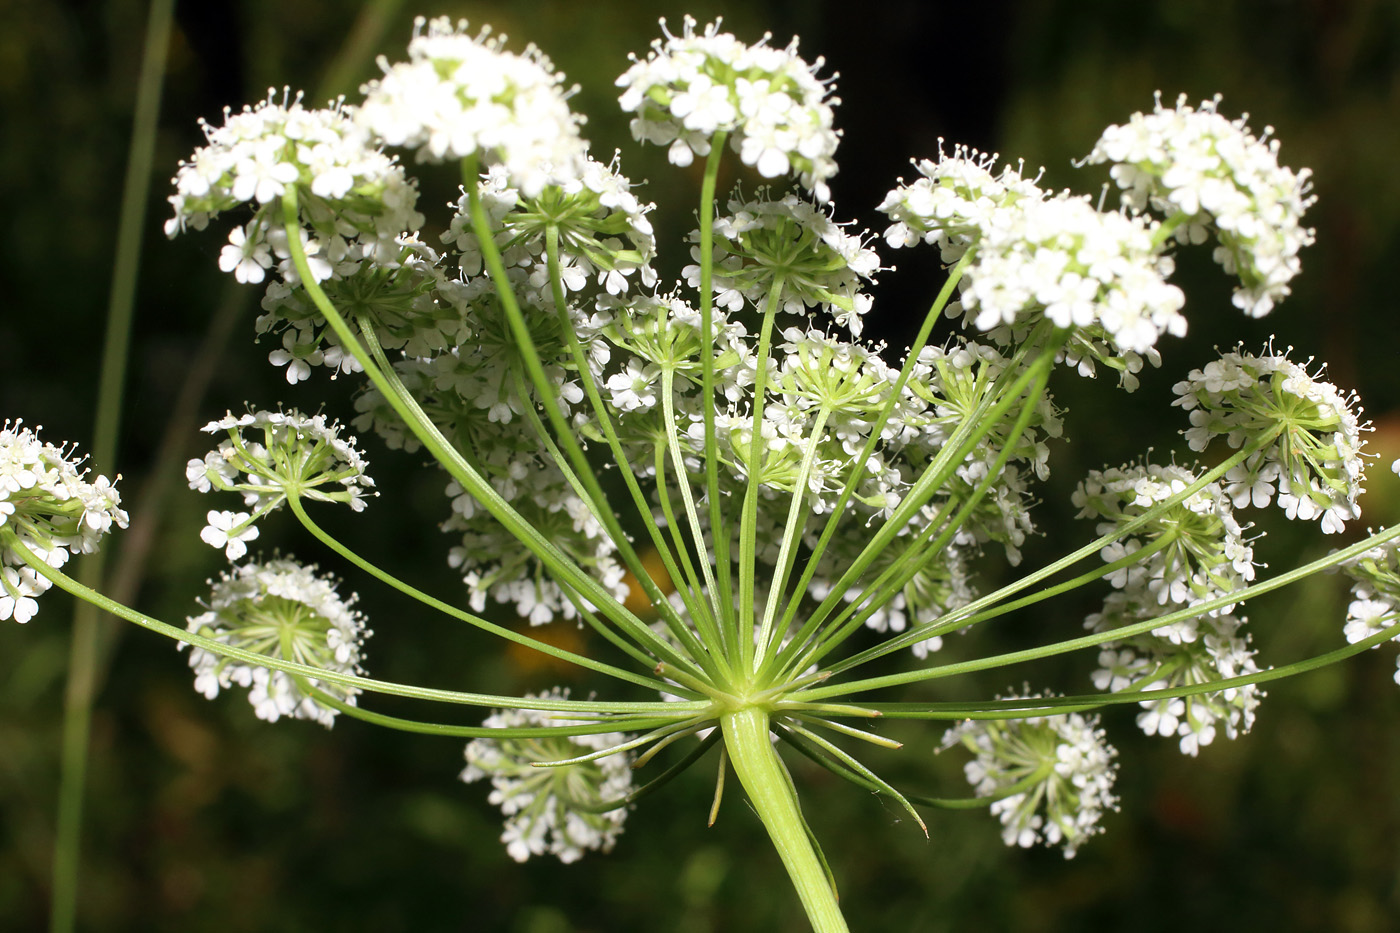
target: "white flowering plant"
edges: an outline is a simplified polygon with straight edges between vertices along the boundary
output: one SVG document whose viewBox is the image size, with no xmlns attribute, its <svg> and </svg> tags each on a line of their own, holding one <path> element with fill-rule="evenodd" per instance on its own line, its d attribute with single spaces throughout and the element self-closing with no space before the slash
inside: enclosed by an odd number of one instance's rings
<svg viewBox="0 0 1400 933">
<path fill-rule="evenodd" d="M 1211 243 L 1246 315 L 1263 316 L 1288 295 L 1309 230 L 1310 178 L 1278 163 L 1278 143 L 1185 98 L 1106 129 L 1083 162 L 1108 164 L 1120 203 L 1041 188 L 1039 176 L 961 146 L 917 162 L 879 206 L 890 222 L 881 238 L 836 221 L 827 183 L 837 170 L 833 83 L 789 45 L 747 44 L 713 24 L 667 32 L 616 81 L 636 141 L 664 146 L 678 167 L 703 159 L 697 219 L 679 281 L 663 284 L 655 229 L 618 160 L 592 157 L 563 78 L 535 47 L 513 53 L 503 38 L 440 18 L 419 21 L 404 63 L 386 61 L 359 101 L 316 109 L 286 90 L 225 118 L 175 173 L 171 237 L 236 217 L 217 263 L 240 282 L 265 287 L 257 329 L 288 382 L 355 382 L 349 425 L 443 470 L 445 551 L 465 590 L 434 597 L 393 576 L 313 521 L 307 503 L 343 503 L 360 512 L 376 492 L 360 442 L 327 415 L 259 408 L 208 424 L 219 445 L 187 466 L 189 488 L 220 499 L 199 537 L 234 562 L 183 627 L 123 607 L 63 573 L 64 561 L 128 522 L 112 482 L 86 479 L 78 457 L 15 422 L 0 429 L 0 618 L 27 624 L 53 585 L 181 644 L 205 697 L 243 686 L 260 719 L 353 717 L 385 727 L 466 739 L 464 782 L 489 782 L 510 857 L 574 859 L 612 847 L 634 805 L 707 755 L 719 759 L 712 821 L 731 771 L 770 835 L 814 930 L 848 928 L 784 755 L 796 754 L 901 807 L 924 829 L 929 810 L 988 807 L 1009 846 L 1057 845 L 1071 858 L 1117 807 L 1115 754 L 1095 710 L 1136 704 L 1142 731 L 1175 739 L 1185 755 L 1250 730 L 1264 694 L 1260 685 L 1400 638 L 1399 525 L 1371 534 L 1316 561 L 1264 577 L 1248 509 L 1271 508 L 1334 535 L 1359 522 L 1366 432 L 1357 399 L 1272 347 L 1232 349 L 1175 385 L 1187 450 L 1213 455 L 1206 465 L 1154 458 L 1088 472 L 1074 493 L 1082 545 L 1036 569 L 1022 567 L 1036 497 L 1065 429 L 1049 384 L 1109 370 L 1127 391 L 1189 325 L 1173 253 Z M 408 601 L 591 672 L 615 689 L 582 699 L 560 689 L 518 696 L 434 689 L 366 676 L 367 620 L 335 580 L 285 554 L 249 556 L 249 545 L 282 506 L 329 552 Z M 1356 579 L 1341 648 L 1285 666 L 1260 667 L 1241 608 L 1251 599 L 1332 567 Z M 883 240 L 890 249 L 936 247 L 937 295 L 907 351 L 862 341 Z M 864 761 L 856 743 L 898 749 L 877 727 L 882 718 L 943 721 L 940 749 L 966 748 L 970 797 L 896 788 Z M 1057 640 L 1000 655 L 942 660 L 964 632 L 1087 585 L 1100 588 L 1103 608 Z M 900 688 L 1073 652 L 1089 658 L 1082 686 L 940 702 L 887 699 Z M 429 243 L 408 158 L 458 166 L 461 190 Z M 388 716 L 360 705 L 376 693 L 493 710 L 481 725 L 446 725 Z M 608 650 L 577 652 L 529 633 L 540 625 L 588 626 Z M 734 157 L 761 181 L 716 200 L 721 162 Z M 1004 586 L 984 585 L 976 568 L 999 559 L 1014 571 Z M 943 317 L 962 327 L 940 346 L 930 340 Z"/>
</svg>

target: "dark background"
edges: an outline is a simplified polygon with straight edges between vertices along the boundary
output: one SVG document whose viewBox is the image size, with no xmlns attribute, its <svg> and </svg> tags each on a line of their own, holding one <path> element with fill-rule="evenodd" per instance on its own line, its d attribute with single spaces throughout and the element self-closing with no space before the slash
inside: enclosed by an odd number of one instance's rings
<svg viewBox="0 0 1400 933">
<path fill-rule="evenodd" d="M 1317 245 L 1307 250 L 1295 294 L 1264 321 L 1248 321 L 1229 304 L 1229 284 L 1203 251 L 1179 256 L 1191 335 L 1163 343 L 1165 362 L 1133 397 L 1062 372 L 1053 387 L 1074 440 L 1055 449 L 1029 567 L 1085 541 L 1066 499 L 1084 470 L 1183 447 L 1169 386 L 1221 345 L 1277 343 L 1329 362 L 1336 382 L 1359 390 L 1378 426 L 1368 522 L 1400 519 L 1389 461 L 1400 455 L 1393 277 L 1386 264 L 1400 246 L 1400 7 L 1393 0 L 900 2 L 536 2 L 409 5 L 211 0 L 183 3 L 171 48 L 120 458 L 134 529 L 113 541 L 114 585 L 145 611 L 180 623 L 222 558 L 196 540 L 208 502 L 182 486 L 180 464 L 205 448 L 189 430 L 178 430 L 163 487 L 159 455 L 172 414 L 196 426 L 230 408 L 285 402 L 349 416 L 346 381 L 287 386 L 249 338 L 257 297 L 216 271 L 223 232 L 164 239 L 166 178 L 202 138 L 194 121 L 259 99 L 270 85 L 352 95 L 378 53 L 401 57 L 413 13 L 461 15 L 542 47 L 581 89 L 575 99 L 596 155 L 624 149 L 623 169 L 657 202 L 663 278 L 679 270 L 697 179 L 632 143 L 611 82 L 656 34 L 657 15 L 725 16 L 725 27 L 750 42 L 767 29 L 840 72 L 841 170 L 832 183 L 838 217 L 884 229 L 873 209 L 913 158 L 934 155 L 940 136 L 1045 166 L 1045 185 L 1096 192 L 1107 173 L 1072 168 L 1105 126 L 1184 90 L 1194 101 L 1223 92 L 1222 111 L 1276 127 L 1286 165 L 1315 169 Z M 760 826 L 733 788 L 717 827 L 705 829 L 714 763 L 705 763 L 641 805 L 612 854 L 569 865 L 509 862 L 484 787 L 459 785 L 460 742 L 383 733 L 358 724 L 260 723 L 240 695 L 205 702 L 172 644 L 112 626 L 107 673 L 95 714 L 80 921 L 90 930 L 245 930 L 724 931 L 805 929 L 802 915 Z M 1393 929 L 1400 901 L 1400 700 L 1390 651 L 1376 651 L 1345 665 L 1272 687 L 1253 734 L 1184 759 L 1173 741 L 1143 738 L 1125 709 L 1104 716 L 1121 756 L 1121 810 L 1072 862 L 1053 851 L 1008 851 L 986 813 L 932 813 L 928 840 L 894 809 L 798 762 L 793 765 L 855 930 Z M 0 1 L 0 413 L 87 447 L 145 3 Z M 46 915 L 69 606 L 54 592 L 28 626 L 0 625 L 0 927 L 42 929 Z M 393 680 L 490 692 L 597 685 L 411 608 L 378 588 L 361 592 L 377 634 L 368 647 L 370 671 Z M 445 564 L 440 475 L 369 440 L 372 470 L 386 494 L 360 517 L 327 512 L 325 522 L 410 579 L 448 597 L 462 592 Z M 1263 663 L 1286 663 L 1339 645 L 1346 584 L 1329 575 L 1248 608 Z M 930 250 L 887 252 L 872 328 L 896 345 L 909 335 L 941 281 Z M 903 787 L 948 795 L 965 793 L 957 757 L 933 758 L 939 727 L 890 724 L 907 748 L 869 760 Z M 998 622 L 995 630 L 948 650 L 967 654 L 1077 633 L 1093 593 Z M 984 696 L 1023 681 L 1069 693 L 1087 690 L 1087 656 L 940 686 L 926 697 Z M 1280 571 L 1339 543 L 1264 515 L 1258 553 Z M 338 570 L 282 517 L 269 523 L 261 540 Z M 375 709 L 468 722 L 473 714 L 373 700 Z M 423 174 L 428 215 L 452 192 L 448 177 Z M 187 382 L 192 370 L 210 381 L 203 395 Z"/>
</svg>

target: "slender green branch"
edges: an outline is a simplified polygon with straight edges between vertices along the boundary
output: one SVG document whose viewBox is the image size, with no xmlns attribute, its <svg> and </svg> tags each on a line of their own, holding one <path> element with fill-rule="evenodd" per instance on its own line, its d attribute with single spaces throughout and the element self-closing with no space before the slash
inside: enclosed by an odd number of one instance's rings
<svg viewBox="0 0 1400 933">
<path fill-rule="evenodd" d="M 702 402 L 700 406 L 704 422 L 705 480 L 718 585 L 712 592 L 712 599 L 717 603 L 722 629 L 728 628 L 737 631 L 734 600 L 730 585 L 729 534 L 723 520 L 718 470 L 720 462 L 715 414 L 715 344 L 713 309 L 714 198 L 720 164 L 728 133 L 722 130 L 713 136 L 703 175 L 699 209 L 700 259 L 700 291 L 702 383 Z M 707 550 L 703 537 L 696 537 L 696 550 L 703 555 Z M 674 435 L 676 426 L 673 415 L 667 418 L 668 431 Z M 684 464 L 677 461 L 677 470 L 683 474 Z"/>
<path fill-rule="evenodd" d="M 689 527 L 697 549 L 698 560 L 720 635 L 721 655 L 736 657 L 738 651 L 732 626 L 732 600 L 728 594 L 721 592 L 721 584 L 717 581 L 719 529 L 712 528 L 712 537 L 717 547 L 712 551 L 706 544 L 704 531 L 689 479 L 675 426 L 674 385 L 674 371 L 668 368 L 662 371 L 662 395 L 663 415 L 667 428 L 667 441 Z M 708 412 L 711 406 L 702 405 Z"/>
<path fill-rule="evenodd" d="M 998 606 L 1001 601 L 1072 566 L 1085 559 L 1098 555 L 1104 547 L 1132 534 L 1223 476 L 1254 453 L 1275 441 L 1280 431 L 1274 430 L 1240 450 L 1204 474 L 1190 485 L 1151 507 L 1143 513 L 1067 555 L 931 622 L 911 627 L 908 631 L 830 666 L 834 672 L 839 672 L 891 653 L 931 637 L 942 635 L 983 619 L 982 613 L 992 611 L 992 617 L 1001 613 L 989 608 Z M 1046 598 L 1043 590 L 1019 603 L 1022 608 Z"/>
<path fill-rule="evenodd" d="M 773 623 L 798 552 L 798 546 L 807 523 L 802 510 L 809 492 L 808 487 L 818 445 L 832 409 L 824 403 L 819 408 L 804 449 L 803 457 L 793 491 L 773 575 L 765 605 L 757 642 L 762 648 L 756 667 L 761 671 L 768 670 L 768 661 L 779 649 L 785 629 L 774 627 Z"/>
<path fill-rule="evenodd" d="M 945 522 L 941 510 L 934 528 L 941 525 L 942 529 L 928 550 L 937 554 L 948 544 L 966 519 L 1000 477 L 1013 452 L 1014 446 L 1027 428 L 1045 391 L 1054 357 L 1051 352 L 1039 357 L 1031 366 L 1039 372 L 1013 425 L 995 460 L 979 483 L 951 519 Z M 921 566 L 920 554 L 916 551 L 905 564 L 897 560 L 891 569 L 893 578 L 880 585 L 880 578 L 860 594 L 841 615 L 832 620 L 829 637 L 819 640 L 813 650 L 794 663 L 798 669 L 818 662 L 829 652 L 864 625 L 864 621 L 913 578 Z M 842 616 L 850 618 L 842 627 Z"/>
<path fill-rule="evenodd" d="M 936 322 L 943 312 L 975 251 L 970 248 L 953 268 L 927 313 L 885 402 L 871 427 L 865 444 L 810 556 L 803 574 L 794 589 L 778 629 L 786 632 L 796 614 L 821 558 L 834 535 L 850 501 L 861 481 L 865 478 L 867 466 L 885 427 L 888 423 Z M 795 636 L 794 643 L 800 643 L 801 639 Z"/>
<path fill-rule="evenodd" d="M 893 739 L 810 714 L 804 711 L 795 711 L 790 718 L 823 728 L 875 745 L 892 750 L 897 750 L 903 747 L 903 743 Z"/>
<path fill-rule="evenodd" d="M 568 312 L 559 254 L 559 227 L 551 222 L 546 228 L 546 255 L 553 299 L 580 381 L 633 502 L 636 513 L 640 516 L 654 547 L 672 581 L 683 580 L 665 537 L 658 526 L 635 473 L 623 449 L 607 406 L 600 394 L 587 356 Z M 682 586 L 679 591 L 688 613 L 702 631 L 713 628 L 714 623 L 705 611 L 703 600 L 697 599 L 698 588 L 693 592 Z M 652 604 L 657 606 L 668 600 L 643 567 L 641 572 L 633 572 Z M 689 633 L 689 627 L 682 624 L 672 631 L 674 635 Z M 666 493 L 658 472 L 658 495 L 664 497 Z M 676 619 L 675 613 L 662 613 L 669 624 Z M 727 658 L 716 659 L 723 669 L 727 664 Z"/>
<path fill-rule="evenodd" d="M 632 573 L 639 581 L 644 578 L 648 585 L 644 587 L 653 606 L 658 606 L 658 611 L 671 634 L 702 667 L 711 670 L 714 661 L 690 626 L 685 623 L 667 601 L 666 606 L 671 612 L 661 612 L 658 604 L 666 600 L 636 555 L 631 553 L 636 566 Z M 531 405 L 526 404 L 524 415 L 551 459 L 560 470 L 578 498 L 585 503 L 600 525 L 607 527 L 610 519 L 614 525 L 616 521 L 610 512 L 607 518 L 599 514 L 599 507 L 568 461 L 561 453 Z M 523 380 L 517 371 L 512 373 L 517 393 L 523 398 L 527 397 Z M 605 501 L 601 507 L 608 508 Z"/>
<path fill-rule="evenodd" d="M 461 486 L 486 508 L 515 538 L 540 559 L 565 589 L 572 588 L 661 656 L 682 664 L 689 664 L 597 582 L 521 516 L 464 458 L 437 428 L 395 374 L 391 366 L 382 366 L 373 358 L 311 274 L 301 239 L 296 189 L 293 185 L 283 194 L 283 218 L 289 250 L 304 289 L 331 326 L 342 346 L 352 354 L 376 387 L 425 448 Z"/>
<path fill-rule="evenodd" d="M 592 812 L 606 812 L 632 804 L 660 788 L 697 761 L 719 742 L 722 736 L 721 731 L 717 729 L 698 743 L 697 747 L 680 760 L 674 763 L 646 784 L 623 797 L 593 805 L 587 805 L 577 802 L 573 803 L 575 808 Z"/>
<path fill-rule="evenodd" d="M 534 762 L 531 767 L 543 769 L 562 768 L 593 761 L 664 739 L 677 733 L 691 734 L 708 722 L 713 722 L 713 717 L 707 714 L 682 720 L 676 719 L 667 720 L 666 724 L 645 734 L 602 749 L 595 749 L 571 758 Z"/>
<path fill-rule="evenodd" d="M 425 722 L 376 713 L 347 702 L 317 687 L 303 678 L 297 677 L 299 686 L 319 703 L 365 723 L 404 732 L 454 738 L 484 738 L 499 739 L 589 735 L 657 728 L 669 724 L 673 720 L 654 717 L 561 722 L 556 725 L 509 727 L 466 726 Z"/>
<path fill-rule="evenodd" d="M 657 612 L 667 619 L 669 627 L 683 643 L 692 637 L 672 605 L 664 599 L 646 571 L 619 522 L 558 403 L 558 387 L 548 378 L 494 239 L 494 233 L 482 202 L 476 170 L 477 158 L 473 156 L 463 160 L 463 186 L 468 198 L 470 218 L 484 264 L 494 285 L 521 359 L 536 391 L 536 401 L 544 407 L 557 442 L 564 450 L 588 493 L 580 499 L 591 504 L 595 516 L 606 531 L 626 566 L 651 597 Z M 671 649 L 644 625 L 639 630 L 625 623 L 630 634 L 641 643 L 659 651 Z M 561 294 L 558 312 L 567 319 L 567 307 Z M 694 662 L 703 666 L 708 663 L 703 653 L 697 653 Z M 529 397 L 521 397 L 522 404 L 528 407 L 533 403 Z M 573 330 L 571 320 L 566 330 Z M 616 603 L 609 593 L 608 600 Z"/>
<path fill-rule="evenodd" d="M 659 715 L 688 712 L 697 714 L 711 707 L 710 701 L 644 702 L 581 701 L 544 698 L 529 698 L 461 692 L 421 687 L 373 679 L 310 666 L 241 649 L 176 627 L 116 602 L 50 566 L 35 554 L 6 526 L 0 526 L 0 540 L 29 566 L 56 586 L 104 611 L 179 642 L 248 664 L 364 691 L 460 705 L 580 713 Z"/>
<path fill-rule="evenodd" d="M 1400 523 L 1357 543 L 1287 572 L 1231 593 L 1155 618 L 1098 633 L 1030 649 L 891 675 L 833 685 L 795 693 L 792 700 L 809 701 L 902 685 L 1036 660 L 1085 648 L 1095 647 L 1200 616 L 1268 593 L 1335 566 L 1370 549 L 1400 537 Z M 1246 682 L 1258 682 L 1261 676 L 1251 675 Z"/>
<path fill-rule="evenodd" d="M 692 597 L 702 592 L 702 584 L 684 540 L 683 527 L 678 523 L 667 487 L 666 459 L 668 446 L 666 442 L 659 440 L 654 444 L 653 463 L 658 498 L 667 527 L 672 537 L 676 556 L 684 569 L 684 577 L 672 577 L 672 583 L 678 588 L 690 587 Z M 686 474 L 681 470 L 677 482 L 687 482 Z M 706 610 L 704 600 L 695 600 L 702 612 Z M 711 631 L 715 628 L 715 620 L 711 617 Z"/>
<path fill-rule="evenodd" d="M 786 738 L 792 746 L 810 760 L 839 777 L 868 791 L 887 796 L 895 796 L 908 803 L 930 806 L 945 809 L 976 809 L 989 806 L 998 800 L 1031 790 L 1046 777 L 1054 767 L 1048 763 L 1021 780 L 986 797 L 960 798 L 939 798 L 902 792 L 891 795 L 886 789 L 889 785 L 868 778 L 806 736 L 790 733 Z"/>
<path fill-rule="evenodd" d="M 1053 763 L 1046 762 L 1020 780 L 987 795 L 970 798 L 941 798 L 912 794 L 905 795 L 911 802 L 943 809 L 956 810 L 978 809 L 989 806 L 997 801 L 1031 791 L 1049 777 L 1054 768 Z"/>
<path fill-rule="evenodd" d="M 288 496 L 288 502 L 293 512 L 304 527 L 323 544 L 352 564 L 382 582 L 425 605 L 453 618 L 463 621 L 491 634 L 550 656 L 620 680 L 653 689 L 663 689 L 666 685 L 652 678 L 643 676 L 558 647 L 488 621 L 429 595 L 397 578 L 362 557 L 326 532 L 310 518 L 298 496 Z"/>
<path fill-rule="evenodd" d="M 615 510 L 609 502 L 558 403 L 558 387 L 547 375 L 494 239 L 494 231 L 481 200 L 479 180 L 476 176 L 477 157 L 463 160 L 463 185 L 468 199 L 470 219 L 485 267 L 493 283 L 515 342 L 515 347 L 535 389 L 535 401 L 524 395 L 520 400 L 526 408 L 536 402 L 544 408 L 558 443 L 567 457 L 587 493 L 579 497 L 591 506 L 594 515 L 606 531 L 626 566 L 651 598 L 658 613 L 667 620 L 668 626 L 682 643 L 694 640 L 686 625 L 650 578 L 617 519 Z M 573 323 L 568 317 L 566 299 L 561 290 L 556 296 L 557 311 L 567 323 L 566 331 L 573 331 Z M 641 644 L 665 644 L 646 628 L 647 638 L 640 638 Z M 690 645 L 696 664 L 707 665 L 707 657 Z M 641 634 L 628 627 L 634 638 Z"/>
<path fill-rule="evenodd" d="M 870 703 L 870 707 L 891 718 L 941 720 L 984 719 L 1022 719 L 1096 710 L 1105 706 L 1145 702 L 1202 695 L 1284 679 L 1329 666 L 1362 653 L 1400 635 L 1400 621 L 1352 644 L 1299 661 L 1250 674 L 1185 686 L 1104 694 L 1016 699 L 970 703 Z"/>
<path fill-rule="evenodd" d="M 899 791 L 878 776 L 867 766 L 838 746 L 816 733 L 791 720 L 784 720 L 777 723 L 786 732 L 785 737 L 800 736 L 812 743 L 876 786 L 880 792 L 897 800 L 901 805 L 913 818 L 927 837 L 928 833 L 927 825 L 912 805 Z"/>
<path fill-rule="evenodd" d="M 1045 347 L 1038 347 L 1039 337 L 1033 335 L 1001 377 L 1011 380 L 1006 389 L 985 391 L 976 411 L 961 420 L 951 437 L 906 495 L 892 515 L 832 587 L 832 591 L 817 607 L 787 648 L 779 652 L 775 660 L 787 671 L 799 669 L 795 660 L 798 654 L 816 650 L 809 642 L 827 622 L 829 616 L 851 586 L 942 486 L 975 447 L 995 426 L 1032 383 L 1045 379 L 1066 333 L 1060 333 Z M 868 586 L 851 605 L 858 608 L 871 594 Z M 1036 358 L 1026 366 L 1020 364 L 1033 347 L 1038 351 Z M 1031 406 L 1026 405 L 1020 414 L 1023 418 Z"/>
<path fill-rule="evenodd" d="M 739 587 L 735 634 L 740 651 L 742 669 L 747 672 L 753 670 L 755 645 L 754 622 L 755 579 L 757 571 L 756 549 L 758 496 L 766 453 L 762 430 L 766 404 L 768 364 L 773 326 L 785 276 L 779 271 L 771 284 L 763 312 L 756 358 L 758 362 L 752 396 L 751 431 L 744 497 L 741 508 L 739 544 Z M 770 602 L 779 598 L 779 592 L 770 588 L 768 598 Z"/>
</svg>

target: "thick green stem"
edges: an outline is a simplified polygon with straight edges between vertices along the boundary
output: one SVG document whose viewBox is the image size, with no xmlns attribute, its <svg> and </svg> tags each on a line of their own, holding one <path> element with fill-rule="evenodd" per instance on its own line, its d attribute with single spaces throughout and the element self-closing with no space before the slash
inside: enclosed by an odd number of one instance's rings
<svg viewBox="0 0 1400 933">
<path fill-rule="evenodd" d="M 848 930 L 822 862 L 814 849 L 790 781 L 769 738 L 769 718 L 767 712 L 751 707 L 724 714 L 721 723 L 729 759 L 756 812 L 766 827 L 816 933 Z"/>
</svg>

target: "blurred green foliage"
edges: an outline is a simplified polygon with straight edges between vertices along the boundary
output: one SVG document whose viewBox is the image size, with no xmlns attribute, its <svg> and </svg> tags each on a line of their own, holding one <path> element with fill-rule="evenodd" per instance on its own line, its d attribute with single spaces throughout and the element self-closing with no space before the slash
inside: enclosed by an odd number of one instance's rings
<svg viewBox="0 0 1400 933">
<path fill-rule="evenodd" d="M 1400 454 L 1400 371 L 1388 263 L 1400 251 L 1400 8 L 1393 0 L 988 0 L 980 4 L 520 0 L 512 3 L 437 3 L 430 9 L 329 0 L 182 3 L 164 101 L 158 176 L 200 142 L 197 117 L 254 101 L 263 88 L 304 88 L 339 93 L 372 74 L 374 53 L 398 54 L 413 14 L 450 12 L 536 42 L 580 88 L 595 153 L 625 149 L 623 169 L 660 203 L 663 274 L 675 274 L 696 186 L 691 176 L 632 146 L 610 82 L 657 33 L 656 16 L 721 15 L 740 38 L 798 33 L 808 56 L 825 55 L 845 101 L 837 212 L 880 230 L 872 213 L 911 157 L 932 155 L 939 137 L 1045 165 L 1047 183 L 1092 191 L 1104 180 L 1071 167 L 1105 125 L 1149 106 L 1156 91 L 1223 95 L 1226 112 L 1277 126 L 1284 162 L 1313 168 L 1318 240 L 1294 295 L 1267 320 L 1247 321 L 1229 305 L 1227 284 L 1205 255 L 1183 255 L 1191 333 L 1131 398 L 1062 373 L 1056 397 L 1071 410 L 1039 521 L 1050 533 L 1027 556 L 1028 566 L 1083 539 L 1067 491 L 1085 470 L 1175 444 L 1169 386 L 1219 344 L 1279 342 L 1328 361 L 1342 386 L 1356 386 L 1379 426 L 1373 486 L 1395 486 L 1384 465 Z M 498 842 L 499 818 L 481 788 L 456 783 L 461 747 L 455 742 L 383 733 L 347 721 L 332 732 L 302 722 L 260 723 L 237 695 L 209 704 L 190 689 L 190 675 L 170 643 L 111 630 L 110 665 L 95 716 L 80 920 L 87 930 L 479 930 L 529 932 L 802 930 L 805 924 L 760 826 L 732 787 L 717 827 L 705 829 L 714 763 L 709 761 L 645 802 L 612 854 L 573 865 L 510 862 Z M 1166 929 L 1391 930 L 1400 914 L 1400 697 L 1388 652 L 1271 688 L 1254 734 L 1184 760 L 1174 742 L 1142 738 L 1124 709 L 1107 715 L 1122 761 L 1123 812 L 1106 820 L 1108 832 L 1067 863 L 1057 853 L 1008 851 L 985 813 L 932 815 L 926 840 L 895 808 L 794 762 L 814 829 L 830 858 L 856 930 Z M 0 21 L 0 415 L 44 424 L 47 439 L 86 442 L 145 3 L 3 0 Z M 232 340 L 216 343 L 196 424 L 246 400 L 349 412 L 342 382 L 287 386 L 248 339 L 256 296 L 237 296 L 217 270 L 215 236 L 165 241 L 163 186 L 157 185 L 146 247 L 123 452 L 124 492 L 135 516 L 158 513 L 143 498 L 172 405 L 221 305 L 238 317 Z M 57 594 L 23 627 L 0 624 L 0 926 L 9 931 L 44 928 L 68 608 Z M 527 690 L 563 681 L 586 693 L 592 685 L 436 618 L 423 617 L 377 589 L 361 592 L 377 633 L 369 646 L 371 671 L 398 680 L 477 690 Z M 363 516 L 325 515 L 326 524 L 435 593 L 459 595 L 436 527 L 443 477 L 414 460 L 369 446 L 383 495 Z M 207 505 L 178 482 L 156 496 L 159 519 L 142 567 L 116 570 L 144 610 L 176 622 L 192 609 L 220 555 L 193 542 Z M 1250 606 L 1264 661 L 1293 660 L 1339 644 L 1346 588 L 1332 576 Z M 959 760 L 933 757 L 941 729 L 898 723 L 886 729 L 908 743 L 874 762 L 907 787 L 963 793 Z M 916 324 L 938 284 L 933 257 L 912 250 L 881 281 L 882 334 L 896 346 Z M 1093 594 L 1001 623 L 974 643 L 950 651 L 983 651 L 1076 631 Z M 940 683 L 927 696 L 984 695 L 1006 687 L 1006 677 L 1064 691 L 1087 688 L 1085 658 L 1001 673 L 996 681 Z M 1278 570 L 1322 552 L 1333 543 L 1269 522 L 1265 558 Z M 288 522 L 273 523 L 260 543 L 318 556 Z M 1370 522 L 1400 519 L 1400 495 L 1380 492 L 1368 503 Z M 452 194 L 447 176 L 427 176 L 426 203 Z M 371 700 L 387 713 L 439 715 L 405 703 Z"/>
</svg>

